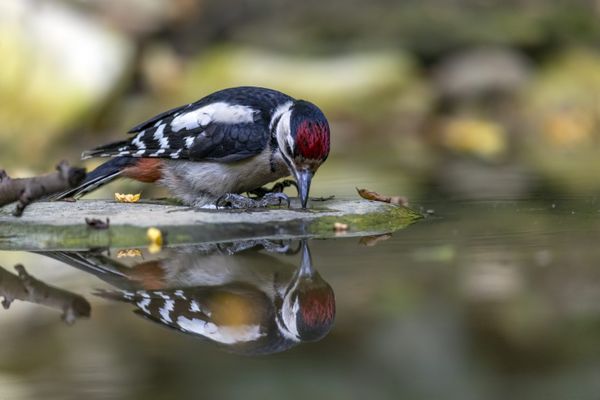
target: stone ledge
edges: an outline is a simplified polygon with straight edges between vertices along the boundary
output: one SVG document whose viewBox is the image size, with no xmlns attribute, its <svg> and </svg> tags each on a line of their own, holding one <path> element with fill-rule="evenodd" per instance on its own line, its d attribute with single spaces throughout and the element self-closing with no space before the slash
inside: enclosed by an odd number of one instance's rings
<svg viewBox="0 0 600 400">
<path fill-rule="evenodd" d="M 118 247 L 141 246 L 146 244 L 145 229 L 151 226 L 162 229 L 170 245 L 189 243 L 212 242 L 264 238 L 279 239 L 301 237 L 327 238 L 341 236 L 362 236 L 389 233 L 401 229 L 421 218 L 420 214 L 408 208 L 396 206 L 385 203 L 362 200 L 336 200 L 313 202 L 310 210 L 301 210 L 294 201 L 291 209 L 277 208 L 254 210 L 200 210 L 158 202 L 120 203 L 104 200 L 81 200 L 75 203 L 63 202 L 38 202 L 29 206 L 21 218 L 11 216 L 12 205 L 0 209 L 0 249 L 22 250 L 51 249 L 83 249 L 91 247 Z M 85 225 L 85 218 L 110 219 L 110 228 L 106 230 L 94 230 Z M 336 222 L 348 223 L 348 231 L 336 233 L 332 225 Z"/>
</svg>

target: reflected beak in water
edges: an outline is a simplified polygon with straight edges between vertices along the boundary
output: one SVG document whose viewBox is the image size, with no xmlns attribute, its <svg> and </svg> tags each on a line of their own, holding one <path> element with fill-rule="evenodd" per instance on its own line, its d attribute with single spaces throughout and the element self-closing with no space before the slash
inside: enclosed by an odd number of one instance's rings
<svg viewBox="0 0 600 400">
<path fill-rule="evenodd" d="M 298 186 L 298 191 L 301 202 L 302 208 L 305 209 L 307 205 L 311 181 L 313 174 L 310 170 L 306 169 L 302 169 L 296 173 L 296 179 Z"/>
</svg>

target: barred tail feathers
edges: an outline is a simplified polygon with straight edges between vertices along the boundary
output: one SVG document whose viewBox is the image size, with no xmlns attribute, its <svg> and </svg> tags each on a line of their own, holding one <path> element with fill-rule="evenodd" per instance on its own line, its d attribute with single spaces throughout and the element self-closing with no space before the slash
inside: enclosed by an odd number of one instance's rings
<svg viewBox="0 0 600 400">
<path fill-rule="evenodd" d="M 82 159 L 87 159 L 95 157 L 114 157 L 119 156 L 121 151 L 129 148 L 131 144 L 130 140 L 124 140 L 110 143 L 100 146 L 90 150 L 84 151 L 82 154 Z"/>
<path fill-rule="evenodd" d="M 51 198 L 53 200 L 58 200 L 71 197 L 76 198 L 80 197 L 120 177 L 121 174 L 125 168 L 134 164 L 137 160 L 127 157 L 117 157 L 104 163 L 88 174 L 82 184 L 74 188 L 56 195 Z"/>
</svg>

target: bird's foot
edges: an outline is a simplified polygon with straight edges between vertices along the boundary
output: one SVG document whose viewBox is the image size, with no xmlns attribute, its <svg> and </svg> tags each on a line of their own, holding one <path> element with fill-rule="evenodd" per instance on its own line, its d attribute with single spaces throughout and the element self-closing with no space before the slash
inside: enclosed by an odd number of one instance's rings
<svg viewBox="0 0 600 400">
<path fill-rule="evenodd" d="M 275 183 L 271 188 L 263 187 L 258 188 L 248 192 L 249 195 L 255 196 L 258 198 L 263 198 L 266 194 L 271 193 L 282 193 L 285 188 L 293 186 L 298 190 L 297 183 L 293 180 L 287 179 L 282 181 Z"/>
<path fill-rule="evenodd" d="M 281 241 L 276 241 L 264 239 L 259 240 L 252 240 L 236 242 L 218 245 L 219 249 L 223 252 L 229 255 L 233 255 L 241 252 L 259 247 L 261 247 L 268 252 L 282 254 L 295 254 L 299 251 L 291 248 L 291 240 Z"/>
<path fill-rule="evenodd" d="M 263 208 L 274 205 L 279 206 L 286 202 L 288 209 L 290 206 L 290 200 L 288 196 L 280 192 L 273 192 L 271 193 L 267 193 L 259 199 L 253 199 L 238 194 L 228 193 L 220 197 L 215 204 L 217 209 L 220 208 L 248 209 L 253 208 Z"/>
</svg>

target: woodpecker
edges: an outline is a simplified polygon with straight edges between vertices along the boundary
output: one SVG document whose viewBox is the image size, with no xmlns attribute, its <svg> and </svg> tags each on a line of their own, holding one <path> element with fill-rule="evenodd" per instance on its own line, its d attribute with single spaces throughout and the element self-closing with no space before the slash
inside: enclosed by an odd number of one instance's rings
<svg viewBox="0 0 600 400">
<path fill-rule="evenodd" d="M 285 351 L 303 342 L 320 340 L 331 330 L 335 316 L 335 299 L 333 290 L 314 268 L 308 244 L 304 241 L 301 245 L 301 264 L 296 267 L 255 249 L 237 250 L 250 247 L 243 243 L 212 245 L 183 249 L 165 249 L 170 254 L 161 255 L 161 259 L 139 263 L 131 267 L 104 255 L 87 252 L 48 252 L 44 254 L 91 273 L 115 286 L 117 290 L 100 290 L 95 293 L 104 298 L 134 304 L 135 313 L 169 328 L 206 339 L 223 347 L 230 352 L 249 355 L 267 354 Z"/>
<path fill-rule="evenodd" d="M 257 87 L 234 87 L 215 92 L 195 102 L 166 111 L 136 126 L 128 132 L 134 135 L 129 139 L 104 145 L 83 153 L 82 159 L 94 157 L 113 157 L 89 174 L 81 186 L 61 194 L 58 198 L 79 197 L 117 178 L 124 177 L 144 182 L 156 182 L 166 187 L 186 205 L 200 207 L 222 201 L 242 207 L 259 207 L 289 199 L 281 193 L 270 193 L 261 201 L 252 201 L 239 194 L 261 188 L 265 184 L 290 175 L 296 180 L 302 209 L 307 207 L 311 179 L 321 164 L 327 159 L 330 148 L 330 131 L 328 121 L 320 109 L 309 101 L 297 100 L 276 90 Z"/>
</svg>

